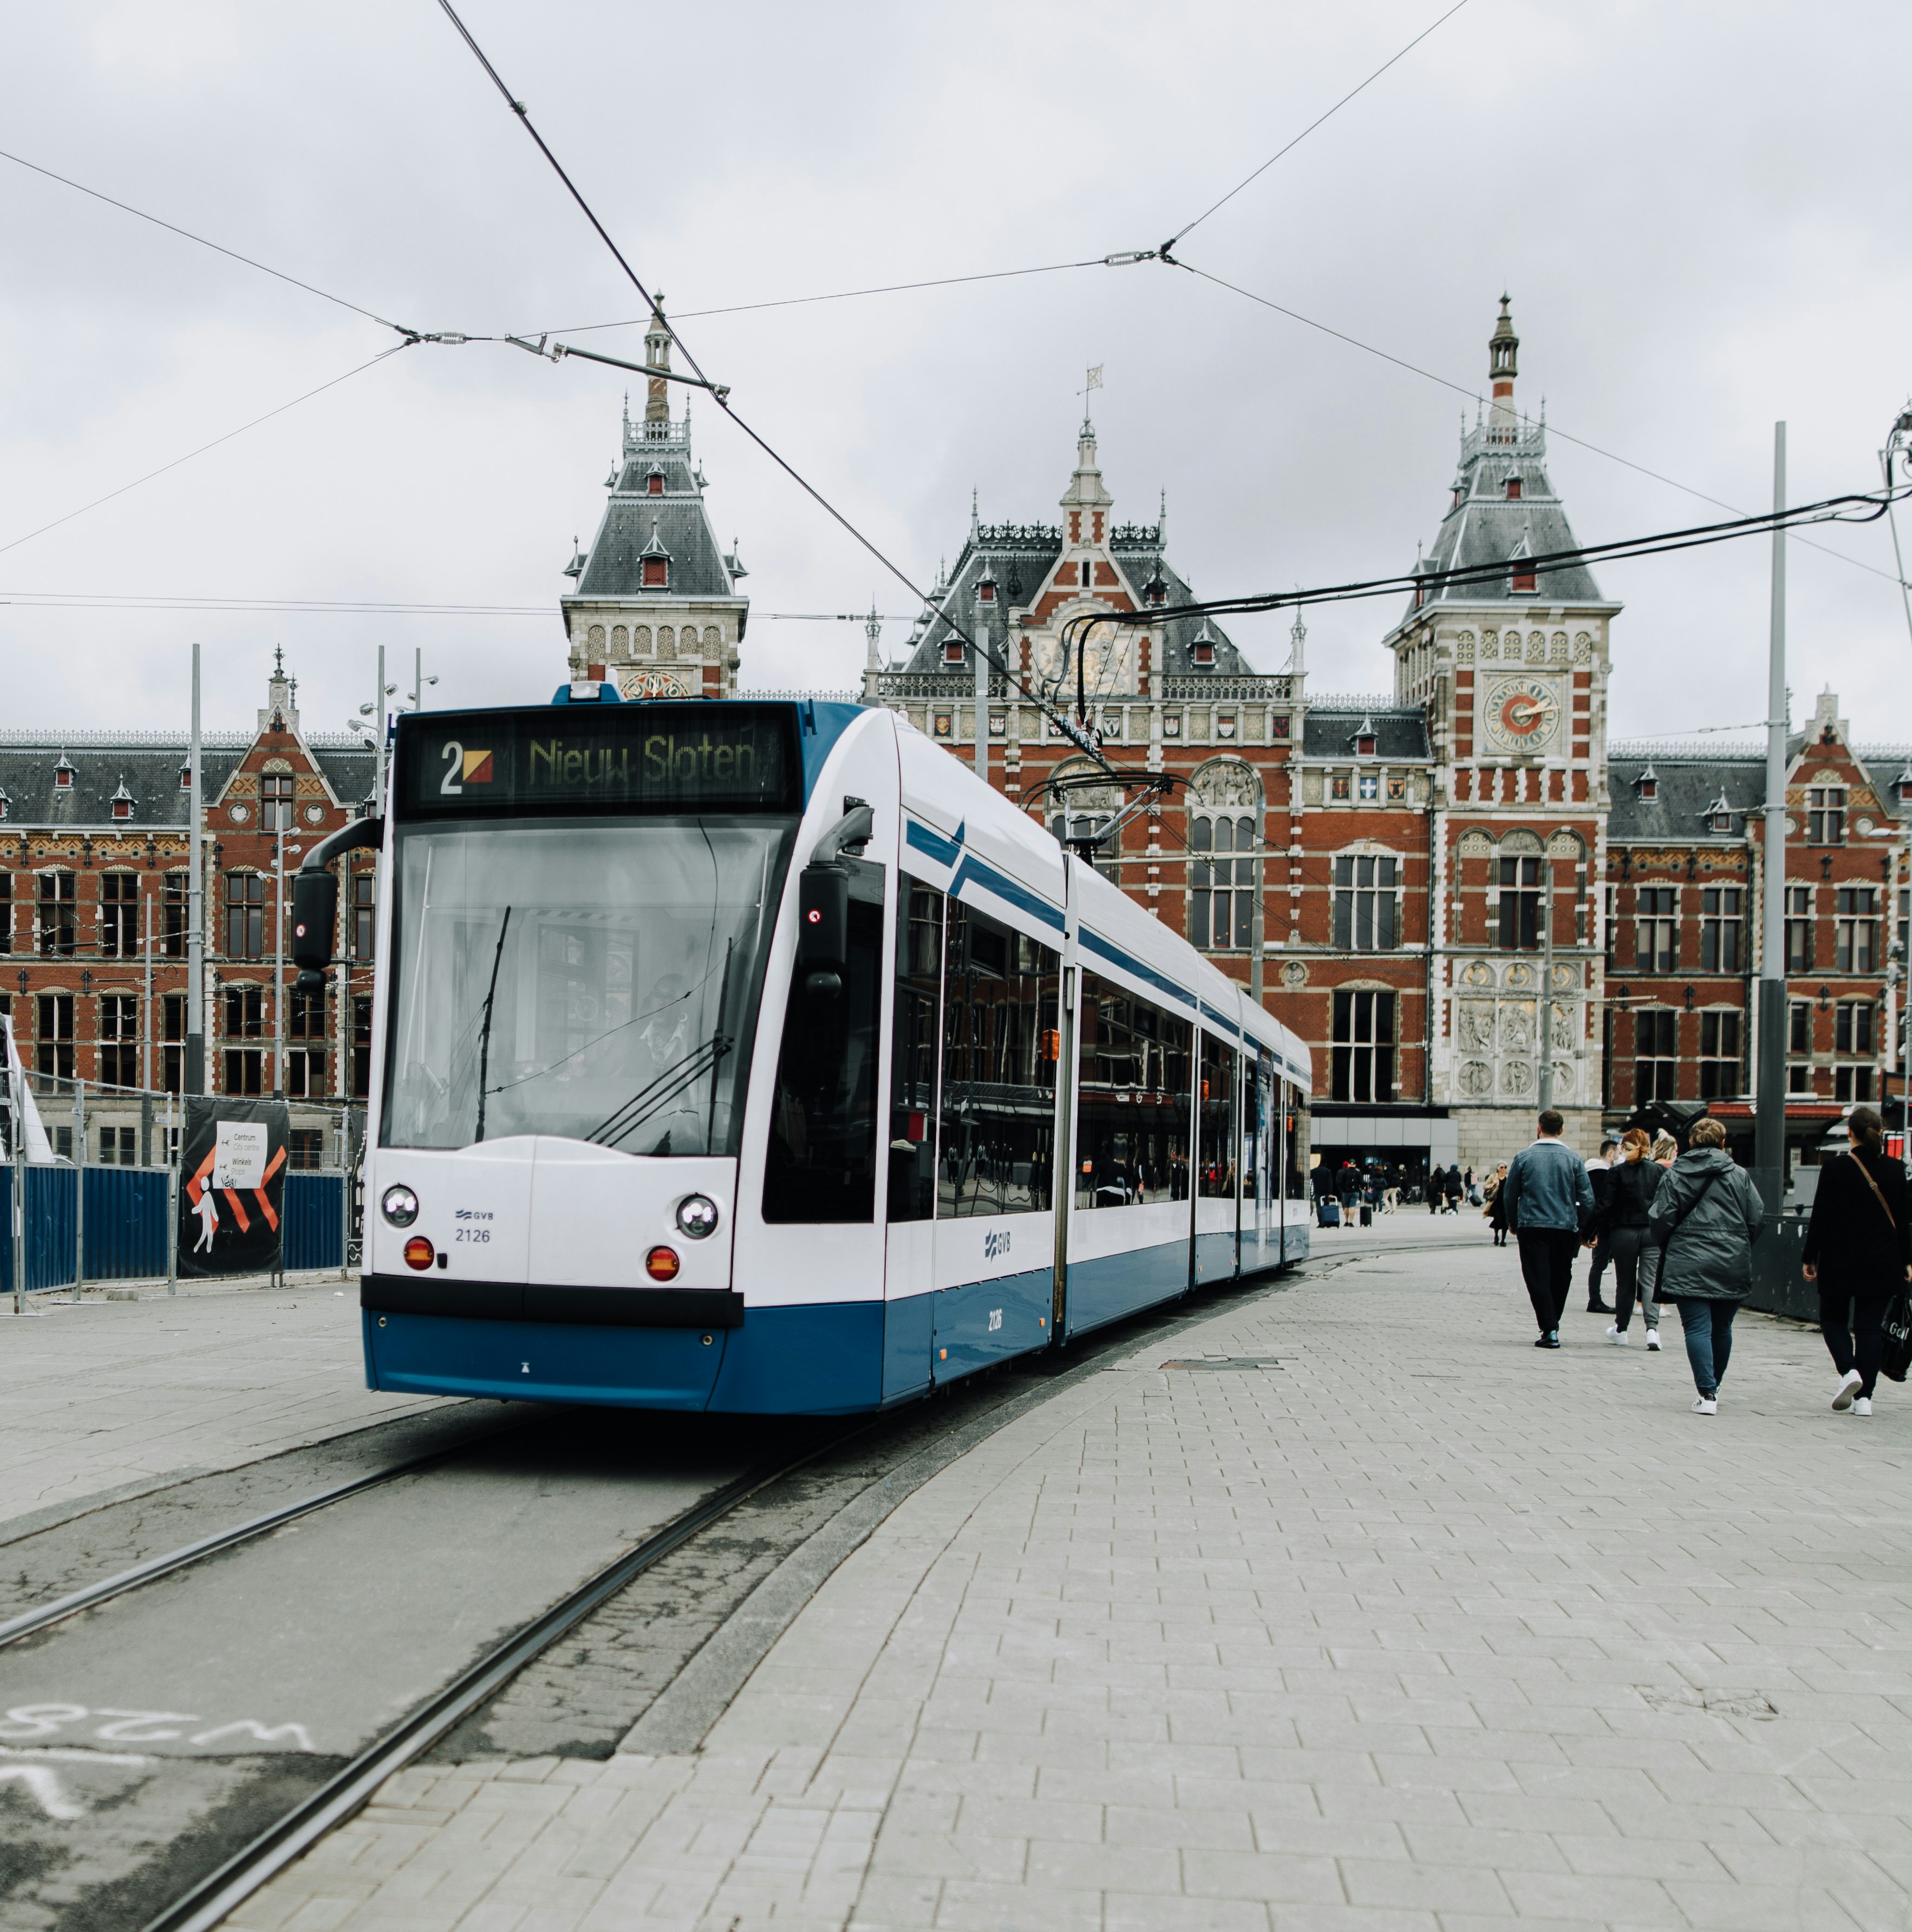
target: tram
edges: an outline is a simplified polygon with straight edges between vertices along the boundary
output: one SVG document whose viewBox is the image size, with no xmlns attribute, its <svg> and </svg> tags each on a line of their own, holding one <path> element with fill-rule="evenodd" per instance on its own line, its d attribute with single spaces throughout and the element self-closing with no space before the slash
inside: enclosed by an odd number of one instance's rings
<svg viewBox="0 0 1912 1932">
<path fill-rule="evenodd" d="M 1307 1253 L 1307 1048 L 1201 956 L 906 721 L 888 710 L 815 701 L 620 702 L 611 686 L 561 687 L 551 706 L 406 715 L 397 723 L 388 808 L 314 848 L 294 884 L 295 961 L 319 985 L 337 920 L 332 860 L 354 844 L 380 849 L 361 1295 L 367 1383 L 380 1390 L 726 1412 L 843 1414 L 896 1405 L 1003 1359 L 1046 1348 L 1193 1288 L 1278 1268 Z"/>
</svg>

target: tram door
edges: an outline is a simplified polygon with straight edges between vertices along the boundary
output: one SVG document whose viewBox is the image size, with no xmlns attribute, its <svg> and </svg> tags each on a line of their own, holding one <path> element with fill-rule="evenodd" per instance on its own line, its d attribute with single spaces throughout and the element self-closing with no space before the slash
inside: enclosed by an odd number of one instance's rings
<svg viewBox="0 0 1912 1932">
<path fill-rule="evenodd" d="M 1264 1049 L 1256 1064 L 1252 1093 L 1245 1102 L 1253 1124 L 1253 1140 L 1247 1151 L 1251 1155 L 1252 1195 L 1251 1228 L 1244 1238 L 1244 1271 L 1269 1267 L 1279 1258 L 1279 1234 L 1273 1222 L 1273 1178 L 1277 1170 L 1278 1136 L 1272 1060 Z"/>
<path fill-rule="evenodd" d="M 888 1118 L 887 1202 L 885 1254 L 885 1330 L 883 1395 L 888 1400 L 927 1386 L 932 1375 L 939 1042 L 941 1035 L 944 898 L 941 892 L 904 873 L 899 875 Z"/>
</svg>

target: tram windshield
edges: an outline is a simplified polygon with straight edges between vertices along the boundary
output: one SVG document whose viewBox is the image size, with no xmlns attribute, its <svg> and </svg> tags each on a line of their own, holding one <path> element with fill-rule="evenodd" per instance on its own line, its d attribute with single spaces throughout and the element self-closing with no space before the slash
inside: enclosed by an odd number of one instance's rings
<svg viewBox="0 0 1912 1932">
<path fill-rule="evenodd" d="M 558 1136 L 650 1156 L 736 1153 L 763 968 L 789 853 L 788 819 L 659 818 L 644 820 L 443 825 L 405 830 L 398 842 L 386 1094 L 380 1137 L 386 1146 L 455 1149 L 512 1135 Z"/>
</svg>

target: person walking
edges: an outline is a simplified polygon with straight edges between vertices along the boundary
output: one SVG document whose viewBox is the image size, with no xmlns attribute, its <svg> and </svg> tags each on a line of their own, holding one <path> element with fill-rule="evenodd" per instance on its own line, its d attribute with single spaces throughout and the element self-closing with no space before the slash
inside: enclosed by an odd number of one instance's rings
<svg viewBox="0 0 1912 1932">
<path fill-rule="evenodd" d="M 1488 1220 L 1493 1237 L 1493 1245 L 1497 1247 L 1505 1246 L 1508 1225 L 1502 1197 L 1503 1186 L 1508 1169 L 1507 1162 L 1498 1163 L 1484 1186 L 1484 1217 Z"/>
<path fill-rule="evenodd" d="M 1661 1299 L 1677 1301 L 1697 1393 L 1693 1412 L 1708 1417 L 1716 1414 L 1718 1390 L 1730 1355 L 1732 1319 L 1751 1288 L 1751 1245 L 1763 1227 L 1763 1204 L 1753 1182 L 1725 1151 L 1725 1128 L 1718 1120 L 1705 1117 L 1693 1126 L 1687 1151 L 1677 1158 L 1658 1189 L 1649 1214 L 1649 1227 L 1663 1250 L 1657 1289 Z"/>
<path fill-rule="evenodd" d="M 1912 1225 L 1905 1167 L 1885 1154 L 1883 1120 L 1872 1107 L 1860 1106 L 1848 1116 L 1849 1148 L 1821 1167 L 1802 1256 L 1804 1277 L 1818 1286 L 1821 1331 L 1841 1378 L 1830 1405 L 1835 1411 L 1868 1416 L 1883 1357 L 1882 1318 L 1889 1300 L 1912 1278 Z"/>
<path fill-rule="evenodd" d="M 1562 1143 L 1563 1116 L 1550 1108 L 1538 1115 L 1537 1140 L 1515 1156 L 1497 1196 L 1516 1234 L 1524 1281 L 1539 1329 L 1536 1348 L 1559 1348 L 1559 1322 L 1570 1292 L 1573 1257 L 1593 1211 L 1592 1188 L 1585 1166 Z"/>
<path fill-rule="evenodd" d="M 1651 1208 L 1664 1173 L 1650 1158 L 1651 1138 L 1643 1130 L 1634 1129 L 1627 1131 L 1619 1145 L 1620 1159 L 1609 1171 L 1605 1204 L 1596 1222 L 1598 1237 L 1610 1253 L 1615 1275 L 1616 1322 L 1607 1330 L 1607 1340 L 1617 1346 L 1627 1346 L 1631 1318 L 1640 1288 L 1640 1263 L 1647 1246 Z M 1660 1349 L 1656 1310 L 1652 1304 L 1650 1287 L 1641 1300 L 1648 1351 Z"/>
<path fill-rule="evenodd" d="M 1652 1340 L 1648 1346 L 1657 1347 L 1661 1305 L 1655 1294 L 1663 1251 L 1652 1232 L 1650 1221 L 1639 1257 L 1637 1280 L 1639 1306 Z M 1679 1154 L 1678 1144 L 1671 1135 L 1661 1130 L 1654 1135 L 1648 1159 L 1663 1173 L 1671 1168 Z"/>
<path fill-rule="evenodd" d="M 1602 1138 L 1597 1156 L 1586 1162 L 1595 1202 L 1595 1237 L 1589 1244 L 1592 1250 L 1588 1284 L 1589 1300 L 1586 1312 L 1611 1313 L 1616 1312 L 1601 1300 L 1601 1282 L 1610 1261 L 1610 1247 L 1606 1234 L 1607 1196 L 1613 1159 L 1619 1145 L 1611 1136 Z"/>
<path fill-rule="evenodd" d="M 1444 1212 L 1457 1215 L 1463 1191 L 1461 1172 L 1457 1162 L 1448 1167 L 1443 1185 L 1445 1202 Z"/>
</svg>

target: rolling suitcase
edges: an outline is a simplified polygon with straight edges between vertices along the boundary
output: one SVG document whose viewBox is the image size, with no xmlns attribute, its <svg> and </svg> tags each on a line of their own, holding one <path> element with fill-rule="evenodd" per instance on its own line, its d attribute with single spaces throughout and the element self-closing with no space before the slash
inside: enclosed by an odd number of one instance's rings
<svg viewBox="0 0 1912 1932">
<path fill-rule="evenodd" d="M 1338 1202 L 1331 1198 L 1323 1199 L 1319 1204 L 1319 1225 L 1323 1228 L 1339 1227 L 1341 1220 L 1340 1210 Z"/>
</svg>

